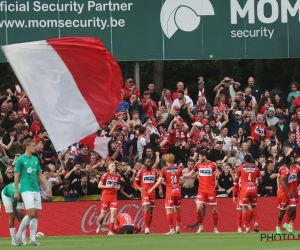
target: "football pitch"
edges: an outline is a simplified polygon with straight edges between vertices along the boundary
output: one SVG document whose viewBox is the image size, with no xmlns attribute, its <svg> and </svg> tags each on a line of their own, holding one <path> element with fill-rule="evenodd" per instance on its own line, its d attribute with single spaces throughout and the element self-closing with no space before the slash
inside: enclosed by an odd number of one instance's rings
<svg viewBox="0 0 300 250">
<path fill-rule="evenodd" d="M 42 246 L 23 246 L 20 248 L 16 246 L 12 246 L 10 238 L 0 238 L 0 248 L 4 250 L 16 248 L 22 249 L 23 248 L 28 250 L 33 249 L 40 248 L 44 250 L 55 250 L 59 249 L 70 250 L 77 250 L 102 249 L 117 250 L 124 249 L 133 250 L 137 249 L 146 250 L 163 250 L 186 249 L 193 250 L 204 249 L 223 250 L 227 249 L 234 250 L 289 250 L 300 250 L 300 240 L 279 241 L 279 236 L 277 236 L 277 241 L 266 241 L 266 239 L 261 240 L 261 236 L 265 233 L 252 233 L 248 234 L 226 233 L 215 234 L 211 233 L 204 233 L 202 234 L 192 234 L 168 235 L 156 234 L 146 235 L 142 234 L 136 235 L 119 235 L 109 236 L 105 235 L 97 236 L 56 237 L 38 237 L 37 240 L 44 245 Z M 300 231 L 292 233 L 296 239 L 300 238 Z M 268 232 L 269 236 L 275 232 Z M 285 237 L 281 236 L 282 240 Z"/>
</svg>

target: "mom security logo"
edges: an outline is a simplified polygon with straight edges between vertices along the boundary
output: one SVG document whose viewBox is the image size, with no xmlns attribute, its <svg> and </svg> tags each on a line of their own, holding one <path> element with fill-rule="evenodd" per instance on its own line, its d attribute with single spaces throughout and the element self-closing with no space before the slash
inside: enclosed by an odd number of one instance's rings
<svg viewBox="0 0 300 250">
<path fill-rule="evenodd" d="M 162 8 L 160 18 L 162 28 L 166 36 L 170 39 L 176 32 L 179 29 L 186 32 L 190 32 L 195 30 L 199 25 L 201 20 L 201 16 L 215 15 L 214 9 L 210 1 L 211 0 L 166 0 Z"/>
</svg>

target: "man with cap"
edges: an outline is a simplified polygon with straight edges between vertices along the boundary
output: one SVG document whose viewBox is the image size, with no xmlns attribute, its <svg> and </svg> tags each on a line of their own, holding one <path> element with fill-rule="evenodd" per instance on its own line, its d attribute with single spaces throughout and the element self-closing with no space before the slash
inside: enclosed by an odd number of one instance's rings
<svg viewBox="0 0 300 250">
<path fill-rule="evenodd" d="M 202 146 L 201 143 L 201 132 L 202 124 L 200 122 L 197 122 L 193 123 L 193 125 L 192 129 L 191 129 L 189 134 L 191 139 L 191 143 L 189 144 L 193 145 L 196 145 L 197 149 L 201 147 Z"/>
<path fill-rule="evenodd" d="M 181 138 L 183 142 L 183 147 L 187 143 L 189 128 L 187 125 L 182 122 L 182 119 L 178 119 L 177 121 L 173 120 L 172 121 L 169 126 L 168 129 L 168 133 L 173 136 L 172 144 L 175 144 L 176 142 L 176 138 Z M 173 128 L 173 126 L 175 123 L 175 128 Z"/>
<path fill-rule="evenodd" d="M 244 121 L 243 120 L 243 116 L 242 111 L 238 110 L 233 113 L 233 111 L 231 108 L 228 113 L 229 124 L 228 126 L 229 130 L 228 135 L 229 137 L 233 136 L 233 135 L 238 133 L 238 129 L 242 127 L 244 131 L 246 125 Z"/>
<path fill-rule="evenodd" d="M 176 120 L 175 121 L 182 119 L 181 120 L 183 119 L 179 116 L 180 106 L 175 105 L 172 109 L 172 111 L 168 116 L 165 123 L 166 123 L 168 127 L 172 121 L 172 120 Z"/>
<path fill-rule="evenodd" d="M 143 96 L 145 97 L 141 100 L 142 108 L 143 112 L 145 112 L 145 116 L 147 117 L 151 117 L 153 118 L 155 114 L 155 112 L 158 108 L 156 102 L 152 100 L 151 100 L 150 96 L 150 92 L 145 90 Z"/>
</svg>

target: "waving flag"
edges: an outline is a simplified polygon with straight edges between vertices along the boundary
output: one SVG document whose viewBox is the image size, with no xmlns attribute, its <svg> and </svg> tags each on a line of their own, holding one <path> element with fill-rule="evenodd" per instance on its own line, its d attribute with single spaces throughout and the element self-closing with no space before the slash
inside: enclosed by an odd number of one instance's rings
<svg viewBox="0 0 300 250">
<path fill-rule="evenodd" d="M 123 82 L 121 71 L 115 59 L 107 50 L 99 39 L 87 37 L 70 37 L 3 46 L 2 49 L 10 64 L 33 105 L 48 133 L 56 150 L 59 151 L 65 149 L 72 144 L 96 132 L 100 126 L 106 123 L 114 116 L 120 101 L 120 93 Z"/>
</svg>

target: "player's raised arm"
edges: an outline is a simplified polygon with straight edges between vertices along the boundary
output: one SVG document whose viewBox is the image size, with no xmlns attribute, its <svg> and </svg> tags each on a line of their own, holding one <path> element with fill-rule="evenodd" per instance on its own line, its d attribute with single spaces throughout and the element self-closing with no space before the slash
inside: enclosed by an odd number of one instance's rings
<svg viewBox="0 0 300 250">
<path fill-rule="evenodd" d="M 191 172 L 184 174 L 183 175 L 184 178 L 190 178 L 194 176 L 197 172 L 193 170 L 191 170 Z"/>
</svg>

